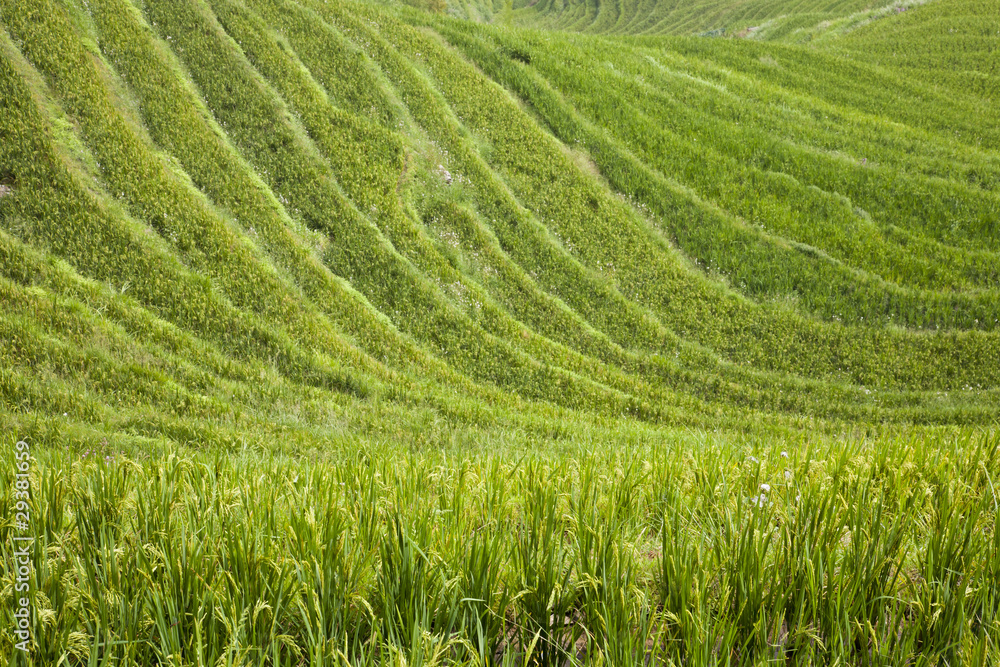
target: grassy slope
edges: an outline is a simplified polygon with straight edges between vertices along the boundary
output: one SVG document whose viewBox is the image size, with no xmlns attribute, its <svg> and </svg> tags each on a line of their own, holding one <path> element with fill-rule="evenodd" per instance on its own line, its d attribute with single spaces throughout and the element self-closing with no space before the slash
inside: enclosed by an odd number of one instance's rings
<svg viewBox="0 0 1000 667">
<path fill-rule="evenodd" d="M 886 7 L 912 6 L 923 2 L 873 2 L 869 0 L 850 0 L 787 2 L 780 0 L 754 0 L 736 3 L 725 0 L 695 0 L 690 2 L 638 0 L 625 0 L 613 3 L 589 2 L 585 0 L 515 0 L 507 11 L 493 14 L 503 20 L 530 26 L 596 33 L 637 34 L 702 34 L 708 36 L 731 34 L 759 37 L 776 37 L 813 30 L 825 30 L 832 26 L 855 22 L 887 12 Z M 462 13 L 465 3 L 454 3 L 456 13 Z"/>
<path fill-rule="evenodd" d="M 270 646 L 271 656 L 329 658 L 336 644 L 355 660 L 430 659 L 450 635 L 479 639 L 441 654 L 464 660 L 498 650 L 505 621 L 515 631 L 509 658 L 535 641 L 541 662 L 556 661 L 568 641 L 621 665 L 652 645 L 697 665 L 719 646 L 763 658 L 774 642 L 817 660 L 848 659 L 872 640 L 890 652 L 972 656 L 995 649 L 997 548 L 988 490 L 997 477 L 995 425 L 1000 404 L 1000 131 L 995 119 L 996 3 L 968 0 L 882 13 L 863 3 L 605 3 L 516 6 L 453 3 L 450 14 L 533 26 L 507 29 L 398 8 L 315 0 L 30 0 L 0 9 L 0 428 L 35 447 L 38 530 L 78 561 L 47 560 L 36 584 L 59 620 L 37 629 L 40 665 L 64 654 L 214 661 L 235 645 Z M 248 473 L 309 480 L 273 490 L 267 515 L 220 504 L 198 547 L 156 521 L 192 525 L 207 497 L 264 494 L 244 478 Z M 787 530 L 777 543 L 739 517 L 762 483 L 788 487 L 776 510 Z M 165 564 L 175 549 L 195 549 L 209 574 L 197 585 L 183 566 L 163 580 L 141 545 L 153 544 Z M 289 542 L 234 544 L 223 526 L 261 521 Z M 864 577 L 861 588 L 802 567 L 803 548 Z M 334 592 L 306 562 L 340 539 L 348 550 L 321 567 L 345 568 Z M 145 571 L 144 584 L 86 563 L 124 543 L 123 571 Z M 293 510 L 304 503 L 341 537 L 311 535 Z M 662 36 L 754 26 L 746 41 Z M 878 529 L 867 555 L 845 547 L 842 535 Z M 412 506 L 454 513 L 450 522 L 400 518 Z M 162 485 L 158 505 L 144 505 L 139 479 Z M 507 512 L 532 527 L 511 546 Z M 859 483 L 876 503 L 855 507 L 845 493 Z M 648 35 L 609 39 L 538 28 Z M 268 623 L 250 622 L 244 610 L 267 603 Z M 489 525 L 468 553 L 456 539 Z M 782 598 L 789 577 L 809 600 Z M 763 469 L 739 462 L 748 451 L 768 460 Z M 315 466 L 267 455 L 322 457 Z M 244 458 L 212 459 L 212 451 L 239 450 Z M 2 497 L 10 497 L 14 477 L 4 471 Z M 314 493 L 344 483 L 326 503 Z M 821 525 L 803 545 L 795 531 Z M 794 455 L 783 478 L 781 448 Z M 439 449 L 461 462 L 434 463 Z M 587 588 L 605 576 L 624 584 Z"/>
</svg>

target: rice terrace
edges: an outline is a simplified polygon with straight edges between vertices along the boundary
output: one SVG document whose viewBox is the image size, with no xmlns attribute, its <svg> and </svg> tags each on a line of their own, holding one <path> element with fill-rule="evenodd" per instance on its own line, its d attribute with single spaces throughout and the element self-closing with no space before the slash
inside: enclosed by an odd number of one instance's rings
<svg viewBox="0 0 1000 667">
<path fill-rule="evenodd" d="M 1000 666 L 1000 0 L 0 0 L 0 666 L 539 666 Z"/>
</svg>

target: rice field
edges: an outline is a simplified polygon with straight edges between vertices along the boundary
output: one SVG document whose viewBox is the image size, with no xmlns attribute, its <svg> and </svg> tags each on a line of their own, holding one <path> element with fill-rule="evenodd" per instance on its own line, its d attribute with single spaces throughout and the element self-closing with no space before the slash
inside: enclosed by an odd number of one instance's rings
<svg viewBox="0 0 1000 667">
<path fill-rule="evenodd" d="M 995 115 L 999 8 L 995 0 L 936 0 L 928 3 L 654 2 L 356 2 L 341 0 L 16 0 L 0 5 L 0 664 L 18 665 L 986 665 L 1000 661 L 1000 435 L 1000 128 Z"/>
</svg>

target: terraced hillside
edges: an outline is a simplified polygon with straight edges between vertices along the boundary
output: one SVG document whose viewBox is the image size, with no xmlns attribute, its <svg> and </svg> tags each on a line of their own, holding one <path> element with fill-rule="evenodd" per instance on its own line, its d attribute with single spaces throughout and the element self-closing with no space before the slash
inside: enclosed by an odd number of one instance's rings
<svg viewBox="0 0 1000 667">
<path fill-rule="evenodd" d="M 30 445 L 34 550 L 32 664 L 204 664 L 477 663 L 639 662 L 650 656 L 677 664 L 755 663 L 783 651 L 789 660 L 897 663 L 906 655 L 950 661 L 997 655 L 1000 543 L 995 527 L 1000 401 L 1000 127 L 996 114 L 997 2 L 940 0 L 897 12 L 863 2 L 484 4 L 414 7 L 316 0 L 21 0 L 0 5 L 0 424 L 5 462 Z M 0 540 L 12 545 L 18 480 L 0 467 Z M 11 592 L 17 567 L 5 550 L 3 584 Z M 0 653 L 12 655 L 16 636 L 0 626 Z M 643 38 L 595 36 L 584 32 L 653 33 Z M 721 30 L 753 40 L 691 36 Z M 1 618 L 16 605 L 4 592 Z"/>
<path fill-rule="evenodd" d="M 499 8 L 473 0 L 464 0 L 448 5 L 451 13 L 469 18 L 489 17 L 524 25 L 582 32 L 617 34 L 731 36 L 776 39 L 810 40 L 825 33 L 848 29 L 925 4 L 929 0 L 846 0 L 789 2 L 784 0 L 748 0 L 740 3 L 727 0 L 703 0 L 679 1 L 633 0 L 610 2 L 595 0 L 516 0 L 508 7 Z M 941 2 L 942 6 L 952 6 L 951 2 Z"/>
</svg>

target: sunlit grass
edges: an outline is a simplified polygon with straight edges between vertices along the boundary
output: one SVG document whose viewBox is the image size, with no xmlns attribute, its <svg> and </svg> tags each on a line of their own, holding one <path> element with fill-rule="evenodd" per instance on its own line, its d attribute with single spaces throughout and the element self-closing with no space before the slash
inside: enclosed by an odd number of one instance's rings
<svg viewBox="0 0 1000 667">
<path fill-rule="evenodd" d="M 690 36 L 710 26 L 701 2 L 673 12 L 667 3 L 431 3 L 423 8 L 321 0 L 28 0 L 0 5 L 0 459 L 24 439 L 31 447 L 33 665 L 871 665 L 990 664 L 998 660 L 1000 416 L 1000 167 L 991 64 L 993 5 L 977 0 L 885 12 L 849 1 L 820 6 L 713 5 L 728 27 L 764 27 L 733 40 Z M 14 467 L 0 464 L 0 654 L 22 665 L 12 632 Z M 687 37 L 594 37 L 585 32 L 678 33 Z M 577 32 L 512 28 L 514 22 Z M 823 39 L 804 40 L 824 20 Z"/>
<path fill-rule="evenodd" d="M 59 660 L 197 664 L 377 663 L 474 664 L 496 659 L 505 664 L 645 664 L 715 664 L 730 658 L 742 664 L 776 658 L 814 664 L 901 664 L 913 659 L 954 663 L 960 656 L 997 655 L 996 574 L 1000 572 L 993 479 L 999 452 L 995 436 L 925 434 L 874 441 L 828 440 L 782 452 L 767 443 L 728 435 L 706 440 L 695 453 L 679 442 L 636 446 L 523 450 L 514 443 L 478 451 L 462 448 L 404 454 L 394 445 L 319 450 L 291 456 L 275 450 L 193 452 L 165 447 L 146 457 L 139 451 L 43 449 L 34 461 L 38 665 Z"/>
</svg>

